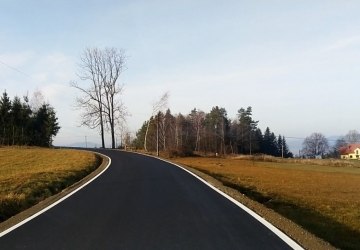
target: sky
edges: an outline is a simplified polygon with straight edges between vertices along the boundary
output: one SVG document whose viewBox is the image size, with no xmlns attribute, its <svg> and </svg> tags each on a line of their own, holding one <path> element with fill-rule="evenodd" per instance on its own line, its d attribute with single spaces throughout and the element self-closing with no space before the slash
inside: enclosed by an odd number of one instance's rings
<svg viewBox="0 0 360 250">
<path fill-rule="evenodd" d="M 125 50 L 126 68 L 118 80 L 125 85 L 123 101 L 131 115 L 127 120 L 128 129 L 133 135 L 150 116 L 152 103 L 168 90 L 170 95 L 168 106 L 174 114 L 187 114 L 194 108 L 209 112 L 213 106 L 225 107 L 230 119 L 236 119 L 238 108 L 252 106 L 254 119 L 259 121 L 258 127 L 264 131 L 268 126 L 274 133 L 286 136 L 291 150 L 296 151 L 301 147 L 302 139 L 314 132 L 319 132 L 330 138 L 334 136 L 344 135 L 350 130 L 360 130 L 360 118 L 356 112 L 359 106 L 360 72 L 360 0 L 320 0 L 316 1 L 260 0 L 236 1 L 202 0 L 154 1 L 138 0 L 125 1 L 97 0 L 52 0 L 0 0 L 0 92 L 6 91 L 11 96 L 21 96 L 41 91 L 49 103 L 55 108 L 61 128 L 54 141 L 55 145 L 69 145 L 86 140 L 100 144 L 99 132 L 80 126 L 80 111 L 74 108 L 75 98 L 79 93 L 68 84 L 73 80 L 84 86 L 89 84 L 78 79 L 80 57 L 85 48 L 97 48 L 113 47 Z"/>
</svg>

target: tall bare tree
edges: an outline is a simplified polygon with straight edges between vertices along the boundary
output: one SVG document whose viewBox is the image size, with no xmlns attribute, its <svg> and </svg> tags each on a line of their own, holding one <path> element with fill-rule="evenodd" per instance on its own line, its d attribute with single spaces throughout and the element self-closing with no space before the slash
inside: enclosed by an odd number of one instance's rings
<svg viewBox="0 0 360 250">
<path fill-rule="evenodd" d="M 46 104 L 45 98 L 43 94 L 40 90 L 36 90 L 32 95 L 31 99 L 30 100 L 30 106 L 33 111 L 33 112 L 37 112 L 42 106 L 45 102 Z"/>
<path fill-rule="evenodd" d="M 112 143 L 112 148 L 115 148 L 115 124 L 125 121 L 126 109 L 121 100 L 121 96 L 123 92 L 123 85 L 119 85 L 117 81 L 124 68 L 124 51 L 113 48 L 100 49 L 96 48 L 89 48 L 85 49 L 81 57 L 81 62 L 79 66 L 80 70 L 79 76 L 80 80 L 92 82 L 89 88 L 84 88 L 75 82 L 71 82 L 71 86 L 81 91 L 82 96 L 76 98 L 76 106 L 82 110 L 81 121 L 81 125 L 84 125 L 92 129 L 100 127 L 100 131 L 102 143 L 102 147 L 105 147 L 104 132 L 107 123 L 111 133 Z"/>
<path fill-rule="evenodd" d="M 105 148 L 104 132 L 103 105 L 103 85 L 101 79 L 100 68 L 100 64 L 101 50 L 97 48 L 86 48 L 83 52 L 80 58 L 79 70 L 78 77 L 83 81 L 87 81 L 91 82 L 91 86 L 87 88 L 81 87 L 78 83 L 74 81 L 70 83 L 71 86 L 79 90 L 82 94 L 82 96 L 76 98 L 76 107 L 82 110 L 81 119 L 81 125 L 89 127 L 90 129 L 94 129 L 100 126 L 100 132 L 102 144 L 102 147 Z"/>
<path fill-rule="evenodd" d="M 345 138 L 346 142 L 350 144 L 355 143 L 359 143 L 360 141 L 360 135 L 358 131 L 356 130 L 350 130 L 345 136 Z"/>
<path fill-rule="evenodd" d="M 166 108 L 168 103 L 169 93 L 167 92 L 165 92 L 160 98 L 159 100 L 154 102 L 152 106 L 152 112 L 151 117 L 153 117 L 159 112 Z M 147 138 L 150 125 L 151 118 L 147 124 L 147 126 L 145 134 L 144 143 L 144 147 L 145 151 L 149 151 L 147 149 Z"/>
<path fill-rule="evenodd" d="M 103 103 L 104 109 L 110 129 L 111 136 L 112 142 L 112 148 L 115 148 L 115 124 L 124 122 L 127 114 L 126 109 L 121 99 L 121 95 L 123 94 L 123 85 L 117 83 L 117 81 L 124 68 L 125 57 L 123 51 L 113 48 L 107 48 L 102 51 L 102 56 L 100 62 L 100 72 L 105 96 L 104 94 L 105 99 Z"/>
<path fill-rule="evenodd" d="M 193 109 L 189 115 L 190 120 L 193 127 L 195 131 L 196 138 L 195 143 L 195 151 L 199 151 L 200 145 L 201 136 L 200 135 L 201 130 L 204 125 L 205 118 L 206 116 L 204 112 L 196 109 L 197 108 Z"/>
</svg>

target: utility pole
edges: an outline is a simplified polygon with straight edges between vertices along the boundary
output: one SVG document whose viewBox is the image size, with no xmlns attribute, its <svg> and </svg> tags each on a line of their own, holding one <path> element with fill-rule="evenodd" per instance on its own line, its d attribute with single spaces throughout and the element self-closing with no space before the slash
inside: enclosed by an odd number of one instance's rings
<svg viewBox="0 0 360 250">
<path fill-rule="evenodd" d="M 215 129 L 215 156 L 218 156 L 217 147 L 217 124 L 214 125 Z"/>
<path fill-rule="evenodd" d="M 252 154 L 252 147 L 251 134 L 251 129 L 250 131 L 250 135 L 249 133 L 250 138 L 249 143 L 249 151 L 251 157 Z"/>
<path fill-rule="evenodd" d="M 157 143 L 156 148 L 157 152 L 157 156 L 159 156 L 159 120 L 160 112 L 158 112 L 157 119 Z"/>
<path fill-rule="evenodd" d="M 16 144 L 15 143 L 15 129 L 13 124 L 13 140 L 12 145 Z"/>
</svg>

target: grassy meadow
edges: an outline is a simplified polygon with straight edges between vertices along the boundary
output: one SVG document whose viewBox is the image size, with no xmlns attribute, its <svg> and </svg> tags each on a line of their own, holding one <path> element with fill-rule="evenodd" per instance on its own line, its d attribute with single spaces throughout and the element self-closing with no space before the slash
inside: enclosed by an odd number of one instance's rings
<svg viewBox="0 0 360 250">
<path fill-rule="evenodd" d="M 171 160 L 209 174 L 219 180 L 225 185 L 236 189 L 251 198 L 278 212 L 319 237 L 342 249 L 358 249 L 360 245 L 360 161 L 324 160 L 291 160 L 272 158 L 216 158 L 193 157 L 189 158 L 177 158 Z"/>
<path fill-rule="evenodd" d="M 26 209 L 44 199 L 59 192 L 63 189 L 80 180 L 94 170 L 100 163 L 101 159 L 92 153 L 80 151 L 59 149 L 29 148 L 21 147 L 0 147 L 0 222 Z"/>
</svg>

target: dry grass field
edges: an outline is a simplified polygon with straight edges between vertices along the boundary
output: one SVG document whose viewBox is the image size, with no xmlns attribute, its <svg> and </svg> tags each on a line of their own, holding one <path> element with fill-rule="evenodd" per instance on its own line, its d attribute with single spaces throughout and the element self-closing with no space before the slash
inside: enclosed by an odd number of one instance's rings
<svg viewBox="0 0 360 250">
<path fill-rule="evenodd" d="M 0 222 L 52 195 L 58 192 L 76 182 L 94 170 L 100 163 L 100 159 L 94 154 L 80 151 L 57 149 L 31 148 L 16 147 L 0 147 Z"/>
<path fill-rule="evenodd" d="M 172 161 L 183 164 L 211 175 L 221 181 L 226 185 L 234 188 L 288 218 L 337 247 L 344 249 L 358 249 L 360 245 L 360 161 L 355 162 L 323 160 L 284 160 L 272 158 L 268 159 L 252 158 L 216 158 L 192 157 L 190 158 L 177 158 Z"/>
</svg>

